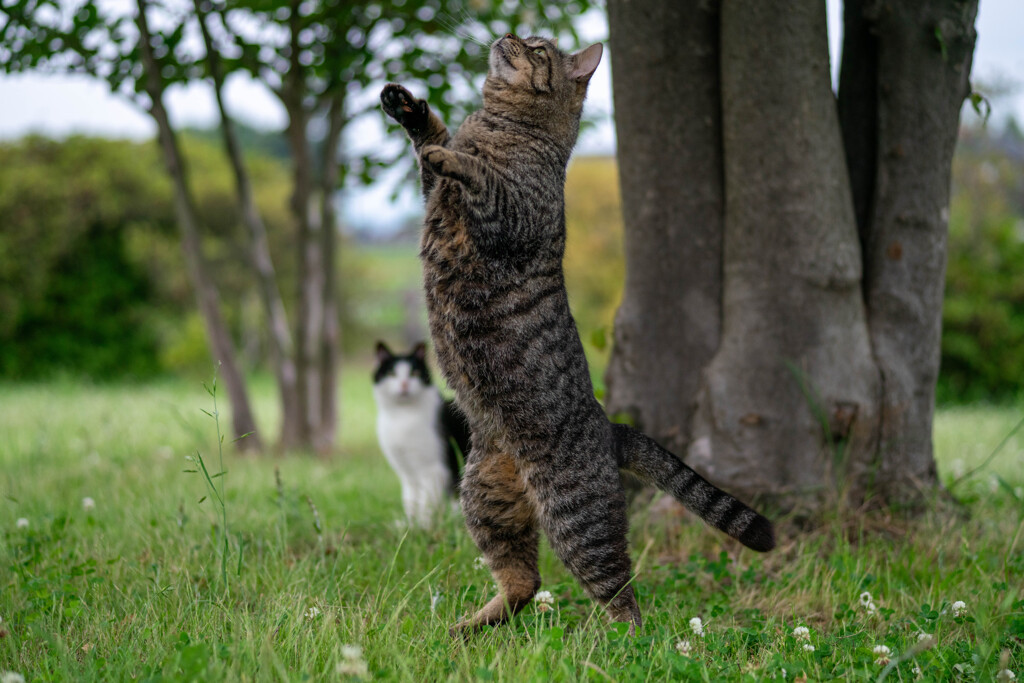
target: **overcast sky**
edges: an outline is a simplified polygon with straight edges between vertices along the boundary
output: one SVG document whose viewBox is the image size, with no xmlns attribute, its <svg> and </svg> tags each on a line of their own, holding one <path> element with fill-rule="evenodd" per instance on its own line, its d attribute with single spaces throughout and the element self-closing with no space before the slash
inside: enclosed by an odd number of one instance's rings
<svg viewBox="0 0 1024 683">
<path fill-rule="evenodd" d="M 7 76 L 0 74 L 0 138 L 16 138 L 32 132 L 61 137 L 74 133 L 141 139 L 153 136 L 156 130 L 148 115 L 107 92 L 105 84 L 82 77 L 25 75 Z M 1024 123 L 1024 89 L 1020 80 L 1024 70 L 1024 0 L 981 0 L 977 28 L 979 36 L 974 60 L 973 79 L 976 84 L 999 82 L 1018 86 L 1015 93 L 994 101 L 994 119 L 1000 121 L 1010 114 Z M 250 125 L 270 129 L 281 129 L 286 119 L 280 103 L 259 84 L 239 76 L 230 79 L 227 90 L 229 105 L 236 116 Z M 611 153 L 615 149 L 608 56 L 592 80 L 587 105 L 589 113 L 599 115 L 597 126 L 582 136 L 577 150 L 584 153 Z M 215 105 L 208 87 L 198 85 L 170 90 L 167 102 L 173 121 L 178 125 L 209 127 L 216 122 Z M 386 205 L 389 217 L 410 211 L 416 204 L 415 192 L 409 189 L 395 206 L 386 200 L 392 188 L 383 186 L 356 194 L 343 203 L 348 220 L 360 223 L 380 217 Z M 347 142 L 351 147 L 379 140 L 383 129 L 381 117 L 371 117 L 349 128 Z M 603 12 L 590 12 L 581 26 L 582 38 L 589 42 L 608 38 Z M 830 39 L 834 65 L 839 60 L 841 1 L 828 0 Z"/>
</svg>

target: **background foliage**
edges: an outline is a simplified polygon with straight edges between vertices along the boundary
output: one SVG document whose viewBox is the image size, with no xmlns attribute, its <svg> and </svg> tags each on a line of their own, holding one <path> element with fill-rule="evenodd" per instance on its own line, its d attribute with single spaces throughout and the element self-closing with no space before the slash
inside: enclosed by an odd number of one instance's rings
<svg viewBox="0 0 1024 683">
<path fill-rule="evenodd" d="M 1024 380 L 1024 276 L 1024 139 L 1019 128 L 1012 122 L 1002 131 L 969 129 L 962 135 L 954 161 L 946 292 L 943 315 L 942 366 L 938 388 L 938 400 L 964 402 L 982 399 L 1007 399 L 1020 396 Z"/>
<path fill-rule="evenodd" d="M 155 144 L 75 138 L 60 142 L 35 137 L 0 145 L 0 353 L 0 378 L 37 378 L 61 374 L 97 379 L 208 371 L 206 343 L 183 270 L 170 193 Z M 1012 122 L 1003 129 L 965 128 L 954 165 L 939 401 L 943 403 L 1017 399 L 1024 378 L 1024 244 L 1024 137 Z M 572 161 L 566 189 L 568 237 L 566 275 L 573 310 L 585 341 L 610 330 L 623 286 L 622 229 L 616 165 L 612 158 L 584 157 Z M 342 249 L 342 316 L 346 352 L 365 356 L 374 338 L 382 337 L 400 343 L 424 336 L 415 225 L 398 240 L 383 244 L 346 243 Z M 230 173 L 214 134 L 194 130 L 183 137 L 204 224 L 211 227 L 205 243 L 226 303 L 226 313 L 251 369 L 264 361 L 263 316 L 247 270 L 245 236 L 239 221 Z M 247 131 L 254 143 L 248 160 L 275 254 L 288 252 L 288 167 L 273 137 Z M 280 258 L 277 271 L 288 302 L 293 300 L 296 263 Z"/>
</svg>

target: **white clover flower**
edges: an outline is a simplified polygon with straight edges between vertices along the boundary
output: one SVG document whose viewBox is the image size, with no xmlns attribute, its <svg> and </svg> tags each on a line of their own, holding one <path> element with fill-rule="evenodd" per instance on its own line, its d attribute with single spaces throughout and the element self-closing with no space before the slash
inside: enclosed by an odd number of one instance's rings
<svg viewBox="0 0 1024 683">
<path fill-rule="evenodd" d="M 920 665 L 915 664 L 912 670 L 912 673 L 917 677 L 921 677 L 922 675 L 922 671 L 919 666 Z"/>
<path fill-rule="evenodd" d="M 810 632 L 808 628 L 804 626 L 798 626 L 793 629 L 792 635 L 798 640 L 809 640 Z"/>
<path fill-rule="evenodd" d="M 19 673 L 11 671 L 0 672 L 0 683 L 25 683 L 25 678 Z"/>
<path fill-rule="evenodd" d="M 919 632 L 917 635 L 918 642 L 925 641 L 925 640 L 934 639 L 934 637 L 932 634 L 924 632 Z"/>
<path fill-rule="evenodd" d="M 808 643 L 806 643 L 802 646 L 804 651 L 811 653 L 815 651 L 815 647 Z"/>
<path fill-rule="evenodd" d="M 20 529 L 24 529 L 29 527 L 29 520 L 23 517 L 16 520 L 16 528 Z"/>
<path fill-rule="evenodd" d="M 488 565 L 484 557 L 483 556 L 479 556 L 473 560 L 473 565 L 474 569 L 480 570 L 482 569 L 486 569 Z"/>
<path fill-rule="evenodd" d="M 1008 669 L 1002 669 L 997 675 L 995 679 L 1001 683 L 1008 683 L 1017 679 L 1014 672 Z"/>
<path fill-rule="evenodd" d="M 336 673 L 343 676 L 366 676 L 368 673 L 368 668 L 362 654 L 362 648 L 358 645 L 342 645 L 340 649 L 341 660 L 336 666 Z"/>
<path fill-rule="evenodd" d="M 873 649 L 873 654 L 876 656 L 875 665 L 886 665 L 889 661 L 889 657 L 891 654 L 891 649 L 885 645 L 876 645 Z"/>
<path fill-rule="evenodd" d="M 311 621 L 319 616 L 321 613 L 320 609 L 314 605 L 304 612 L 304 616 L 307 621 Z"/>
<path fill-rule="evenodd" d="M 785 668 L 782 668 L 780 672 L 780 676 L 784 681 L 787 677 L 787 672 Z"/>
<path fill-rule="evenodd" d="M 341 646 L 340 651 L 341 658 L 348 660 L 361 659 L 363 655 L 362 647 L 358 645 L 351 645 L 347 644 Z"/>
<path fill-rule="evenodd" d="M 953 603 L 952 606 L 953 613 L 955 617 L 959 617 L 964 615 L 967 611 L 967 606 L 965 602 L 958 600 Z"/>
<path fill-rule="evenodd" d="M 678 653 L 684 656 L 689 656 L 692 651 L 692 646 L 689 640 L 680 640 L 675 644 L 675 648 Z"/>
<path fill-rule="evenodd" d="M 85 511 L 89 511 L 94 510 L 96 506 L 94 499 L 90 497 L 84 497 L 82 500 L 82 506 Z"/>
<path fill-rule="evenodd" d="M 870 592 L 865 591 L 860 594 L 859 599 L 860 604 L 865 607 L 872 602 L 872 597 Z"/>
<path fill-rule="evenodd" d="M 537 604 L 537 610 L 543 613 L 553 610 L 553 606 L 554 599 L 550 591 L 540 591 L 534 596 L 534 600 Z"/>
</svg>

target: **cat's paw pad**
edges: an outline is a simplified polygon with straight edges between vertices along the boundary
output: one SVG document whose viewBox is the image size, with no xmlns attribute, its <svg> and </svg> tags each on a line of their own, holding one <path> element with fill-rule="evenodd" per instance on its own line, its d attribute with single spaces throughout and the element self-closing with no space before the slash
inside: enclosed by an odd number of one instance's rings
<svg viewBox="0 0 1024 683">
<path fill-rule="evenodd" d="M 390 82 L 383 89 L 380 96 L 383 110 L 386 114 L 405 127 L 420 125 L 426 121 L 428 110 L 426 102 L 415 98 L 405 87 Z"/>
</svg>

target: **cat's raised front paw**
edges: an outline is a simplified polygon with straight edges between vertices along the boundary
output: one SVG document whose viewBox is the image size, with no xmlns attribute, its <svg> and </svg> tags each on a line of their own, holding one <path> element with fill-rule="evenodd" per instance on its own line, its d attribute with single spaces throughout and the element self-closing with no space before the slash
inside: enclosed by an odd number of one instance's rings
<svg viewBox="0 0 1024 683">
<path fill-rule="evenodd" d="M 455 154 L 449 150 L 439 145 L 429 145 L 422 148 L 420 156 L 422 164 L 437 174 L 443 176 L 451 176 L 454 171 L 454 166 L 456 162 Z"/>
<path fill-rule="evenodd" d="M 427 103 L 414 97 L 405 87 L 390 82 L 383 89 L 380 96 L 383 111 L 397 122 L 408 129 L 420 129 L 426 122 L 429 112 Z"/>
</svg>

